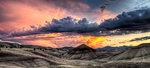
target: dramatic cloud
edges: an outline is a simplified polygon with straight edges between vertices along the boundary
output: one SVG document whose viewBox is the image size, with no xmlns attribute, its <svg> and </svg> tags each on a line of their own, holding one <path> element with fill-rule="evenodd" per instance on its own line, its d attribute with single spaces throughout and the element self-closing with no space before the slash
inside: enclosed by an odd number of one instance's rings
<svg viewBox="0 0 150 68">
<path fill-rule="evenodd" d="M 118 29 L 129 28 L 133 28 L 130 30 L 136 30 L 134 29 L 140 30 L 144 30 L 145 28 L 149 28 L 149 26 L 145 27 L 137 27 L 139 28 L 133 26 L 137 26 L 146 25 L 150 24 L 150 8 L 144 8 L 139 10 L 128 12 L 124 12 L 116 17 L 117 18 L 105 20 L 102 24 L 101 23 L 99 27 L 102 29 L 102 28 L 108 30 Z"/>
<path fill-rule="evenodd" d="M 128 4 L 133 4 L 134 2 L 135 1 L 131 2 L 131 0 L 94 0 L 35 0 L 37 1 L 29 0 L 0 0 L 0 30 L 8 33 L 15 30 L 21 30 L 22 28 L 26 29 L 30 29 L 29 25 L 35 25 L 33 26 L 40 25 L 44 25 L 46 20 L 50 21 L 54 18 L 56 19 L 60 19 L 69 16 L 79 19 L 86 18 L 90 21 L 100 23 L 102 20 L 110 18 L 114 18 L 115 16 L 123 11 L 130 11 L 130 9 L 125 9 L 130 6 L 132 6 Z M 12 27 L 10 28 L 7 27 Z M 104 12 L 101 12 L 102 11 Z"/>
<path fill-rule="evenodd" d="M 44 33 L 59 32 L 80 32 L 78 33 L 89 32 L 98 31 L 98 24 L 96 23 L 92 23 L 88 22 L 86 18 L 82 18 L 84 19 L 78 21 L 77 19 L 74 19 L 70 17 L 68 17 L 58 20 L 57 19 L 53 19 L 52 22 L 46 22 L 46 25 L 44 26 L 35 27 L 37 26 L 31 26 L 32 30 L 23 31 L 19 32 L 15 32 L 11 34 L 11 36 L 15 36 L 28 35 L 35 34 Z"/>
<path fill-rule="evenodd" d="M 137 10 L 129 12 L 123 12 L 123 13 L 118 15 L 116 18 L 112 19 L 105 20 L 104 22 L 100 24 L 100 25 L 96 23 L 92 23 L 86 20 L 88 19 L 84 18 L 80 20 L 75 19 L 71 17 L 68 17 L 60 19 L 54 19 L 50 22 L 45 22 L 47 23 L 43 26 L 41 25 L 37 27 L 38 26 L 30 26 L 31 30 L 24 30 L 11 33 L 11 36 L 16 36 L 29 35 L 34 34 L 47 33 L 64 32 L 76 32 L 80 33 L 91 32 L 95 32 L 107 30 L 122 29 L 126 31 L 121 31 L 117 32 L 111 31 L 106 32 L 106 33 L 111 35 L 115 34 L 119 34 L 126 33 L 126 34 L 131 33 L 131 31 L 129 32 L 125 30 L 140 30 L 145 31 L 145 29 L 150 29 L 150 27 L 147 25 L 150 25 L 150 9 L 148 8 L 144 8 L 140 10 Z"/>
</svg>

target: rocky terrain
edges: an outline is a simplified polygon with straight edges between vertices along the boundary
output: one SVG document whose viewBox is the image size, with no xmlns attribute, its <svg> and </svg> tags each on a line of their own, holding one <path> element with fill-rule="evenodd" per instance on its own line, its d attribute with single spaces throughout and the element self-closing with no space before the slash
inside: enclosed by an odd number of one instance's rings
<svg viewBox="0 0 150 68">
<path fill-rule="evenodd" d="M 118 49 L 112 50 L 97 50 L 89 47 L 83 44 L 75 48 L 67 50 L 68 49 L 58 49 L 49 47 L 45 47 L 29 45 L 24 45 L 17 43 L 2 41 L 0 41 L 0 68 L 149 68 L 150 66 L 149 58 L 150 54 L 150 45 L 149 43 L 145 43 L 138 46 L 127 49 L 119 50 Z"/>
</svg>

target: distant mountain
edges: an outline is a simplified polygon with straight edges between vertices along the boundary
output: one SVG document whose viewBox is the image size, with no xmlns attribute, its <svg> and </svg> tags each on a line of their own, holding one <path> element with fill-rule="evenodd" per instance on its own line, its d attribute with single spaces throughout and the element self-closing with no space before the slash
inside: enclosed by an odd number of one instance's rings
<svg viewBox="0 0 150 68">
<path fill-rule="evenodd" d="M 101 48 L 97 48 L 97 50 L 110 50 L 119 49 L 123 49 L 132 48 L 134 46 L 125 46 L 115 47 L 108 46 Z"/>
<path fill-rule="evenodd" d="M 150 43 L 144 43 L 142 44 L 141 44 L 138 46 L 125 50 L 124 52 L 117 55 L 115 55 L 109 58 L 111 60 L 135 60 L 133 61 L 140 60 L 150 60 L 149 56 L 150 58 Z"/>
<path fill-rule="evenodd" d="M 70 50 L 74 48 L 72 47 L 63 47 L 61 48 L 56 48 L 59 49 L 65 49 Z"/>
<path fill-rule="evenodd" d="M 74 47 L 71 51 L 70 49 L 65 55 L 64 53 L 64 57 L 72 59 L 93 59 L 97 57 L 96 52 L 98 51 L 94 49 L 87 46 L 88 45 L 83 44 L 79 46 L 75 48 Z"/>
</svg>

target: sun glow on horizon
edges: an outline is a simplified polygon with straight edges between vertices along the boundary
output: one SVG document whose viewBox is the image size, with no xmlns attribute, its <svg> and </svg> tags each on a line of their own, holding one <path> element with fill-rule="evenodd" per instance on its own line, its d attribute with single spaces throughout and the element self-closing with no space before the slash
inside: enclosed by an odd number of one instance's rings
<svg viewBox="0 0 150 68">
<path fill-rule="evenodd" d="M 97 48 L 104 47 L 104 45 L 102 45 L 103 42 L 107 40 L 108 37 L 105 37 L 101 36 L 103 37 L 90 36 L 83 36 L 79 38 L 78 37 L 78 41 L 82 42 L 80 44 L 84 44 L 88 46 L 93 48 Z M 78 46 L 80 45 L 78 44 L 74 47 Z"/>
</svg>

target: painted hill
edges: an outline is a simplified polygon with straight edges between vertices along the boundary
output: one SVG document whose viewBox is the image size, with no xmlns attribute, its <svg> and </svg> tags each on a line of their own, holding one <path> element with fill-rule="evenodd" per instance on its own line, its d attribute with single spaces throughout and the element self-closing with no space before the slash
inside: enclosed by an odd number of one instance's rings
<svg viewBox="0 0 150 68">
<path fill-rule="evenodd" d="M 121 53 L 117 55 L 115 55 L 109 58 L 109 59 L 114 60 L 146 60 L 144 59 L 150 60 L 149 56 L 150 58 L 150 43 L 144 43 L 142 44 L 141 44 L 138 46 L 128 49 L 122 53 Z"/>
<path fill-rule="evenodd" d="M 66 57 L 72 59 L 93 59 L 97 57 L 96 52 L 98 51 L 94 49 L 87 46 L 88 45 L 83 44 L 79 46 L 75 48 L 74 47 L 71 51 L 70 49 L 66 54 L 63 55 Z"/>
</svg>

